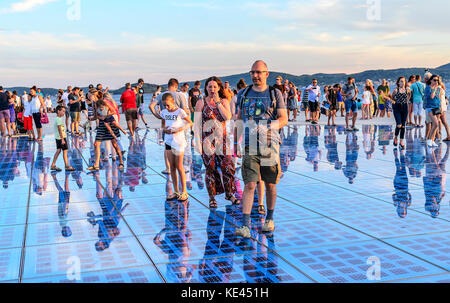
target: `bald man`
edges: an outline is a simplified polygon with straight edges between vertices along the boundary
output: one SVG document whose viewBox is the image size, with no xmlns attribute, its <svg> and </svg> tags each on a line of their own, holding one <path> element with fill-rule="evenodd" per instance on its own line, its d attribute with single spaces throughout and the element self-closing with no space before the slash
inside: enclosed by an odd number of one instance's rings
<svg viewBox="0 0 450 303">
<path fill-rule="evenodd" d="M 261 180 L 265 182 L 267 189 L 267 207 L 268 211 L 265 223 L 262 229 L 263 232 L 273 232 L 275 228 L 273 217 L 275 208 L 277 191 L 276 187 L 279 182 L 281 175 L 279 147 L 279 130 L 288 124 L 288 119 L 285 100 L 281 92 L 277 89 L 267 85 L 267 80 L 269 76 L 268 68 L 266 63 L 262 61 L 255 61 L 250 72 L 253 84 L 239 93 L 237 97 L 238 111 L 238 117 L 244 122 L 245 128 L 244 153 L 243 157 L 242 174 L 245 185 L 243 197 L 243 226 L 236 230 L 236 235 L 246 238 L 251 237 L 250 230 L 250 216 L 254 200 L 254 194 L 257 183 Z M 261 149 L 261 137 L 267 136 L 272 144 L 266 144 L 268 148 Z M 254 143 L 259 141 L 259 145 Z"/>
</svg>

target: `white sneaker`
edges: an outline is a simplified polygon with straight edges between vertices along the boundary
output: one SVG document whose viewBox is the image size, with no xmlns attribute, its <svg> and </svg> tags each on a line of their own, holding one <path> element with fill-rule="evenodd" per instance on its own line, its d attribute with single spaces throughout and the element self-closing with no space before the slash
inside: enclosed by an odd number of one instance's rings
<svg viewBox="0 0 450 303">
<path fill-rule="evenodd" d="M 243 226 L 240 228 L 236 229 L 235 234 L 236 236 L 240 236 L 244 238 L 250 238 L 251 236 L 250 230 L 248 226 Z"/>
<path fill-rule="evenodd" d="M 427 140 L 427 146 L 429 147 L 433 147 L 433 141 L 431 140 Z"/>
<path fill-rule="evenodd" d="M 265 233 L 270 233 L 274 232 L 275 228 L 275 225 L 273 220 L 267 220 L 262 228 L 262 231 Z"/>
<path fill-rule="evenodd" d="M 432 142 L 432 147 L 438 147 L 439 145 L 434 142 Z"/>
</svg>

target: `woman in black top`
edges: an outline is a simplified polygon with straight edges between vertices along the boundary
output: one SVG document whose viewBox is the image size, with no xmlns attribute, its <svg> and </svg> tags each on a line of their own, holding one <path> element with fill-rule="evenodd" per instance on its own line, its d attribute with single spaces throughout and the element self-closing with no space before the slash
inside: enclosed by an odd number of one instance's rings
<svg viewBox="0 0 450 303">
<path fill-rule="evenodd" d="M 329 86 L 328 91 L 328 98 L 327 98 L 329 106 L 328 117 L 328 126 L 330 126 L 330 120 L 332 120 L 332 126 L 336 126 L 335 122 L 336 112 L 338 108 L 337 103 L 338 95 L 339 85 L 336 84 L 334 87 Z"/>
<path fill-rule="evenodd" d="M 406 77 L 400 77 L 397 81 L 397 87 L 394 91 L 392 95 L 393 101 L 393 111 L 397 126 L 395 132 L 394 146 L 398 146 L 398 137 L 400 134 L 400 145 L 402 149 L 405 149 L 404 141 L 406 129 L 406 125 L 408 113 L 408 105 L 411 98 L 411 91 L 406 85 Z"/>
</svg>

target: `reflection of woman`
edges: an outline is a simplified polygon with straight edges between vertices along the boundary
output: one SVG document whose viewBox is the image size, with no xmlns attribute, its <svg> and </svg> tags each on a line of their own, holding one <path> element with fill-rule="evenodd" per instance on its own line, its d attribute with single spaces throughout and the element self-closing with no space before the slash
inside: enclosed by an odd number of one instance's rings
<svg viewBox="0 0 450 303">
<path fill-rule="evenodd" d="M 210 200 L 210 208 L 217 208 L 216 196 L 225 192 L 226 198 L 234 204 L 240 204 L 240 201 L 234 196 L 236 192 L 235 179 L 235 168 L 231 153 L 227 151 L 228 144 L 227 143 L 229 139 L 226 130 L 226 121 L 231 119 L 230 105 L 225 95 L 223 85 L 220 79 L 216 77 L 210 77 L 205 84 L 205 98 L 197 102 L 196 107 L 196 112 L 201 113 L 202 117 L 201 121 L 202 125 L 200 130 L 198 123 L 196 128 L 198 137 L 201 134 L 202 141 L 201 152 L 206 169 L 206 175 L 205 179 Z M 222 175 L 220 175 L 218 169 L 220 167 Z"/>
<path fill-rule="evenodd" d="M 400 155 L 400 161 L 398 155 L 398 151 L 396 148 L 394 151 L 396 170 L 396 174 L 394 178 L 394 184 L 395 192 L 393 195 L 393 200 L 394 204 L 397 208 L 397 213 L 401 219 L 407 217 L 407 211 L 411 204 L 411 195 L 409 192 L 409 182 L 407 173 L 406 168 L 406 160 L 405 156 L 402 151 Z"/>
<path fill-rule="evenodd" d="M 446 175 L 445 166 L 449 156 L 449 148 L 448 145 L 445 156 L 440 160 L 441 155 L 442 151 L 442 146 L 436 149 L 431 151 L 427 149 L 426 174 L 423 179 L 426 199 L 425 208 L 431 215 L 434 218 L 438 217 L 440 209 L 440 204 L 445 195 L 445 191 Z"/>
<path fill-rule="evenodd" d="M 207 241 L 205 245 L 203 258 L 199 261 L 199 282 L 212 282 L 229 283 L 230 281 L 233 270 L 234 258 L 236 252 L 234 240 L 235 225 L 233 223 L 234 208 L 226 205 L 226 212 L 211 212 L 208 219 L 207 232 Z M 221 234 L 223 230 L 223 240 L 221 240 Z M 216 257 L 222 257 L 218 260 Z M 218 268 L 221 270 L 214 270 Z"/>
</svg>

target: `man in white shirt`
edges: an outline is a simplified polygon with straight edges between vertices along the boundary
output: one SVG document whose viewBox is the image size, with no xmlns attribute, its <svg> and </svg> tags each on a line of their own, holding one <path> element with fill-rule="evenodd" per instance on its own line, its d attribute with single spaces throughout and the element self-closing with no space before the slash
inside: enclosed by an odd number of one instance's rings
<svg viewBox="0 0 450 303">
<path fill-rule="evenodd" d="M 319 118 L 320 109 L 319 102 L 321 94 L 321 89 L 319 85 L 318 87 L 318 80 L 313 78 L 312 85 L 308 86 L 307 89 L 309 93 L 308 98 L 310 109 L 311 114 L 312 124 L 318 124 Z"/>
<path fill-rule="evenodd" d="M 72 132 L 71 125 L 71 123 L 69 123 L 70 112 L 69 111 L 69 98 L 68 98 L 72 91 L 72 87 L 68 85 L 67 90 L 61 97 L 64 102 L 64 103 L 66 110 L 66 129 L 70 132 Z"/>
</svg>

